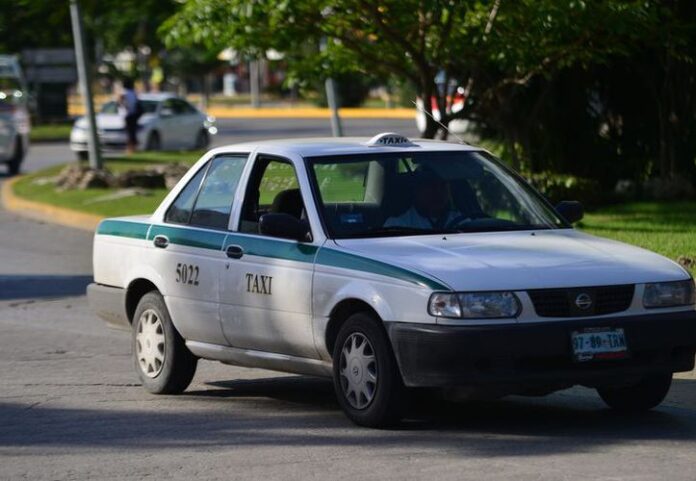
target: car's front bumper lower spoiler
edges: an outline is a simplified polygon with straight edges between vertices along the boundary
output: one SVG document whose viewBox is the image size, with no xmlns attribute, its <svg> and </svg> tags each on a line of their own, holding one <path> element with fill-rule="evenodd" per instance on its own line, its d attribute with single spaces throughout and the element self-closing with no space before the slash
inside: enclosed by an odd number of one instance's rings
<svg viewBox="0 0 696 481">
<path fill-rule="evenodd" d="M 393 322 L 386 325 L 405 385 L 415 387 L 441 387 L 506 385 L 525 387 L 580 384 L 594 386 L 624 378 L 652 373 L 688 371 L 693 369 L 696 349 L 696 310 L 648 315 L 593 319 L 482 326 L 448 326 Z M 571 332 L 580 329 L 594 327 L 624 328 L 629 354 L 627 359 L 605 361 L 575 362 L 572 355 Z"/>
</svg>

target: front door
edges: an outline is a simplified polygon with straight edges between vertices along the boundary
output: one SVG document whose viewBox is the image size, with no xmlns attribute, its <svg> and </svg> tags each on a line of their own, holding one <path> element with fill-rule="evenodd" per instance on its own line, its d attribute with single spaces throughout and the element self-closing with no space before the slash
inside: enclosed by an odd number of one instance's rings
<svg viewBox="0 0 696 481">
<path fill-rule="evenodd" d="M 236 347 L 311 358 L 317 357 L 312 330 L 311 296 L 314 258 L 318 247 L 311 242 L 300 242 L 261 235 L 258 230 L 259 218 L 267 212 L 286 213 L 304 221 L 306 217 L 303 198 L 299 188 L 295 168 L 289 160 L 259 155 L 251 172 L 242 206 L 238 232 L 229 234 L 224 245 L 230 256 L 220 282 L 221 318 L 224 333 L 230 345 Z"/>
</svg>

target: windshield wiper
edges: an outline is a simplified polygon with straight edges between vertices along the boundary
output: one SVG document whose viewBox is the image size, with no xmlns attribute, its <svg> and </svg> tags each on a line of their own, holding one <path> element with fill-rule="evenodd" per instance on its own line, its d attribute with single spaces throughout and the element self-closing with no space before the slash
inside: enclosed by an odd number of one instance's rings
<svg viewBox="0 0 696 481">
<path fill-rule="evenodd" d="M 436 230 L 424 228 L 401 226 L 389 226 L 387 227 L 377 227 L 353 234 L 347 235 L 346 238 L 380 237 L 385 236 L 414 235 L 439 234 L 446 233 L 454 233 L 454 230 Z"/>
<path fill-rule="evenodd" d="M 465 225 L 456 227 L 456 232 L 461 233 L 493 232 L 513 231 L 536 230 L 549 230 L 551 227 L 544 225 L 500 225 L 502 224 L 494 225 L 479 225 L 473 224 L 471 225 Z"/>
</svg>

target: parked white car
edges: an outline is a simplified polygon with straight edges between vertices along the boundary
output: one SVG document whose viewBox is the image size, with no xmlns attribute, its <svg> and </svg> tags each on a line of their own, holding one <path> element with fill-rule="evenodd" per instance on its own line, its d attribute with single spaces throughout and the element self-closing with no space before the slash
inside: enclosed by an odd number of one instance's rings
<svg viewBox="0 0 696 481">
<path fill-rule="evenodd" d="M 7 164 L 9 174 L 14 175 L 19 173 L 22 162 L 29 148 L 30 118 L 27 105 L 27 95 L 19 62 L 15 56 L 0 55 L 0 163 Z"/>
<path fill-rule="evenodd" d="M 142 108 L 143 114 L 138 121 L 138 148 L 144 150 L 164 150 L 203 149 L 208 147 L 210 136 L 216 134 L 215 119 L 201 112 L 187 101 L 172 94 L 162 93 L 160 94 L 140 94 L 139 98 Z M 127 140 L 125 125 L 125 113 L 117 101 L 111 101 L 104 104 L 96 117 L 99 138 L 102 151 L 125 150 Z M 87 120 L 83 117 L 76 120 L 70 136 L 70 146 L 80 159 L 86 159 L 88 150 L 87 141 L 88 137 Z"/>
<path fill-rule="evenodd" d="M 182 393 L 193 379 L 199 357 L 225 363 L 333 378 L 337 399 L 349 418 L 361 425 L 382 426 L 400 419 L 402 402 L 411 387 L 441 388 L 477 396 L 540 395 L 580 384 L 595 388 L 610 407 L 622 410 L 647 410 L 659 404 L 668 392 L 673 372 L 692 370 L 696 348 L 696 310 L 693 279 L 680 265 L 649 251 L 575 231 L 570 224 L 583 216 L 580 204 L 565 201 L 554 208 L 526 182 L 484 150 L 467 145 L 432 141 L 411 141 L 395 134 L 381 134 L 372 139 L 301 139 L 240 144 L 214 149 L 193 166 L 152 215 L 109 219 L 100 223 L 94 238 L 94 283 L 87 288 L 90 305 L 108 322 L 131 330 L 134 366 L 145 388 L 154 393 Z"/>
</svg>

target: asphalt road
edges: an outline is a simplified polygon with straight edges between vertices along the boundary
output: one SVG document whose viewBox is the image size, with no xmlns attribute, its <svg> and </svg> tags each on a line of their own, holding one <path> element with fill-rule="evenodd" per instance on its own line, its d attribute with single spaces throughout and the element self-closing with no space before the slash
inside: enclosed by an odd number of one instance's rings
<svg viewBox="0 0 696 481">
<path fill-rule="evenodd" d="M 217 124 L 219 131 L 211 140 L 211 147 L 255 140 L 302 137 L 331 137 L 331 127 L 328 119 L 296 119 L 278 118 L 276 119 L 218 119 Z M 370 137 L 378 133 L 388 131 L 395 132 L 414 137 L 418 136 L 414 120 L 382 119 L 343 119 L 343 128 L 345 136 L 366 136 Z M 28 172 L 59 163 L 69 162 L 75 159 L 66 142 L 32 144 L 22 168 L 23 172 Z M 4 172 L 4 166 L 0 166 L 0 179 Z"/>
<path fill-rule="evenodd" d="M 30 221 L 0 210 L 0 480 L 41 480 L 232 479 L 390 479 L 617 480 L 696 480 L 696 380 L 677 379 L 667 401 L 657 410 L 641 416 L 618 416 L 605 409 L 593 391 L 577 388 L 539 399 L 514 397 L 494 402 L 463 403 L 423 402 L 398 430 L 378 431 L 355 427 L 340 412 L 327 381 L 201 362 L 192 387 L 181 396 L 151 396 L 139 386 L 131 364 L 129 335 L 108 328 L 88 311 L 83 293 L 91 274 L 91 239 L 88 233 Z M 27 170 L 56 161 L 41 156 L 64 150 L 65 146 L 35 146 Z M 269 128 L 268 136 L 294 135 Z"/>
</svg>

